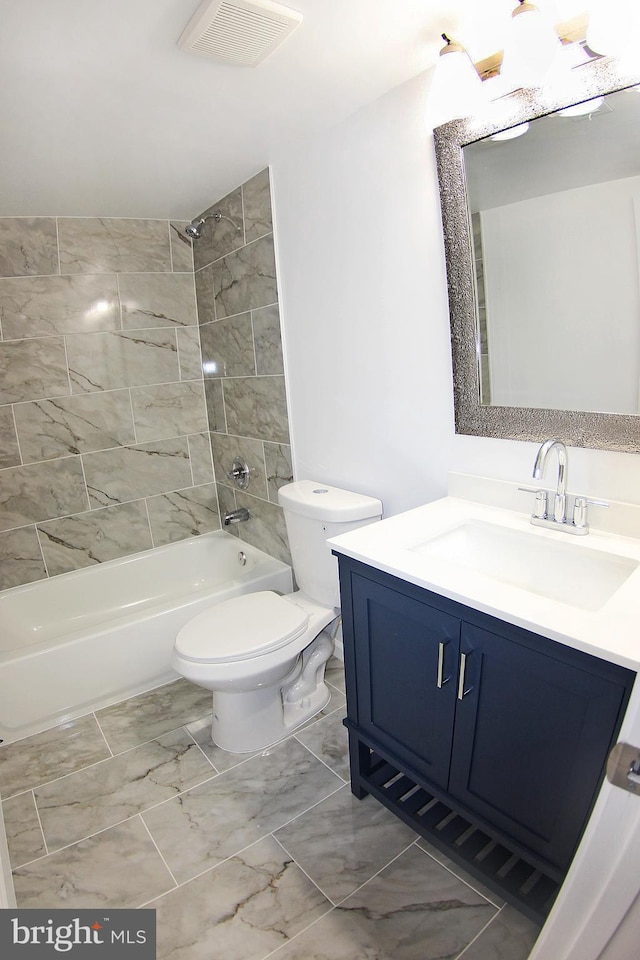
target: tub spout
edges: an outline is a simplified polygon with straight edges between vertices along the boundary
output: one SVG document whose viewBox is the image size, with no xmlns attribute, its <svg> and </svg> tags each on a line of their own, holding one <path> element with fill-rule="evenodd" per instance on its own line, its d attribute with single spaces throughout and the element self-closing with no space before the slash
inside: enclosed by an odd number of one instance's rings
<svg viewBox="0 0 640 960">
<path fill-rule="evenodd" d="M 232 511 L 225 513 L 223 517 L 223 523 L 225 526 L 250 520 L 250 514 L 247 508 L 242 507 Z"/>
</svg>

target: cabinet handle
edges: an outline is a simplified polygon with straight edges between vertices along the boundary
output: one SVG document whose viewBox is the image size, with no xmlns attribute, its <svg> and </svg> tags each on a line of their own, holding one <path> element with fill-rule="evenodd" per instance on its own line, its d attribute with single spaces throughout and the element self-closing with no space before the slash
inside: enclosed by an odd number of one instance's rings
<svg viewBox="0 0 640 960">
<path fill-rule="evenodd" d="M 465 690 L 465 678 L 467 658 L 470 654 L 461 653 L 459 678 L 457 696 L 458 700 L 461 700 L 474 688 L 471 686 Z"/>
<path fill-rule="evenodd" d="M 437 686 L 440 690 L 451 678 L 449 677 L 444 677 L 444 670 L 445 648 L 449 641 L 439 641 L 437 676 Z"/>
</svg>

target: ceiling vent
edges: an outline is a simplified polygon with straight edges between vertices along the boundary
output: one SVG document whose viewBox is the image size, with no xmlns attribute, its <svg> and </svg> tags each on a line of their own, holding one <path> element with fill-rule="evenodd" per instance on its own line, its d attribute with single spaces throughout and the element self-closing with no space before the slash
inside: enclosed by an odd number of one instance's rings
<svg viewBox="0 0 640 960">
<path fill-rule="evenodd" d="M 180 48 L 194 53 L 217 58 L 226 62 L 244 66 L 256 66 L 269 56 L 295 29 L 303 20 L 302 14 L 272 0 L 205 0 L 198 9 L 183 32 L 178 42 Z"/>
</svg>

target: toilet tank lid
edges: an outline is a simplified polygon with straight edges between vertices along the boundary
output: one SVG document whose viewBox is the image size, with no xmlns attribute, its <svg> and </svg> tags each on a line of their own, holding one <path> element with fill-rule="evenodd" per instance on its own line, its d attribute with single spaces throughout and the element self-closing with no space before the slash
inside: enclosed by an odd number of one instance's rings
<svg viewBox="0 0 640 960">
<path fill-rule="evenodd" d="M 382 517 L 382 504 L 379 499 L 365 495 L 345 490 L 312 480 L 301 480 L 283 486 L 278 490 L 279 501 L 285 510 L 304 516 L 329 522 L 347 522 Z"/>
</svg>

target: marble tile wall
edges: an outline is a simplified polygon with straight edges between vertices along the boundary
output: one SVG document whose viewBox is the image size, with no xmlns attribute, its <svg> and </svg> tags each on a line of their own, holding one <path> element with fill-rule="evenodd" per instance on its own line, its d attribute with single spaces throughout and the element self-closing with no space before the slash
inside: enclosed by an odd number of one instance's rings
<svg viewBox="0 0 640 960">
<path fill-rule="evenodd" d="M 59 574 L 218 528 L 220 523 L 211 452 L 197 318 L 192 247 L 182 231 L 183 224 L 162 220 L 51 218 L 0 218 L 0 589 Z M 252 254 L 244 258 L 242 286 L 251 287 Z M 270 341 L 269 316 L 264 314 L 260 337 Z M 260 205 L 254 202 L 252 223 L 259 224 Z M 230 273 L 238 269 L 233 263 L 225 269 L 226 285 Z M 258 249 L 262 266 L 268 254 Z"/>
<path fill-rule="evenodd" d="M 222 220 L 207 219 L 201 239 L 194 242 L 195 275 L 205 391 L 214 464 L 221 513 L 245 505 L 251 513 L 250 521 L 230 528 L 234 534 L 286 562 L 291 561 L 282 511 L 277 502 L 277 488 L 293 479 L 274 249 L 269 170 L 264 170 L 201 213 L 205 217 L 219 210 Z M 243 456 L 251 470 L 249 488 L 239 492 L 227 476 L 235 456 Z"/>
</svg>

